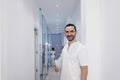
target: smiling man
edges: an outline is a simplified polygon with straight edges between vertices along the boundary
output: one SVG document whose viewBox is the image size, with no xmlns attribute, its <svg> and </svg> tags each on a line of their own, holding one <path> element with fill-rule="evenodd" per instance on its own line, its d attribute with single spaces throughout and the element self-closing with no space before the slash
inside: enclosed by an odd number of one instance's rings
<svg viewBox="0 0 120 80">
<path fill-rule="evenodd" d="M 76 26 L 73 24 L 67 24 L 65 27 L 65 35 L 68 41 L 68 44 L 65 45 L 62 51 L 62 53 L 59 59 L 55 61 L 54 69 L 56 72 L 61 71 L 61 75 L 60 80 L 87 80 L 88 68 L 88 56 L 86 47 L 81 44 L 76 38 L 77 30 L 76 31 Z"/>
</svg>

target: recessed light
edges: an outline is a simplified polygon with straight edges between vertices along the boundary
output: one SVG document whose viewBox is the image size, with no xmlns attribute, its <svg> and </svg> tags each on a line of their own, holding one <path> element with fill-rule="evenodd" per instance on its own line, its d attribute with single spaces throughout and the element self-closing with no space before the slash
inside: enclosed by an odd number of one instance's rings
<svg viewBox="0 0 120 80">
<path fill-rule="evenodd" d="M 56 7 L 58 8 L 59 6 L 57 3 Z"/>
</svg>

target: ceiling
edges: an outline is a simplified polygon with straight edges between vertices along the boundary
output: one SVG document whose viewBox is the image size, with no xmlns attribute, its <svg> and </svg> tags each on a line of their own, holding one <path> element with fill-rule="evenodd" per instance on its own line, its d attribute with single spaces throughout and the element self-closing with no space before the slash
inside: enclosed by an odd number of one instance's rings
<svg viewBox="0 0 120 80">
<path fill-rule="evenodd" d="M 64 29 L 64 28 L 67 18 L 71 17 L 72 15 L 76 9 L 75 9 L 77 6 L 80 0 L 39 0 L 39 6 L 41 9 L 42 13 L 44 16 L 48 26 L 52 34 L 53 33 L 62 33 Z"/>
</svg>

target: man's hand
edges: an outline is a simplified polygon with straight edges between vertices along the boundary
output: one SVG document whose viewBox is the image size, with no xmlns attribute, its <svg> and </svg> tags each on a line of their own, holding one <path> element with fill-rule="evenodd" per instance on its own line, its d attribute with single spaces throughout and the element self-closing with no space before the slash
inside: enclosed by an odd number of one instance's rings
<svg viewBox="0 0 120 80">
<path fill-rule="evenodd" d="M 53 69 L 57 72 L 59 72 L 59 68 L 55 65 L 54 64 Z"/>
</svg>

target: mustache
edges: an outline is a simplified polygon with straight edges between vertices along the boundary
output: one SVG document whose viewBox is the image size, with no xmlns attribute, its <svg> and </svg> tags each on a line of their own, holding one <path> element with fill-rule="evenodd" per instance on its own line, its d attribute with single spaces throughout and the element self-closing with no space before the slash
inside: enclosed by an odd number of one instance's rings
<svg viewBox="0 0 120 80">
<path fill-rule="evenodd" d="M 66 37 L 73 37 L 73 35 L 69 35 Z"/>
</svg>

